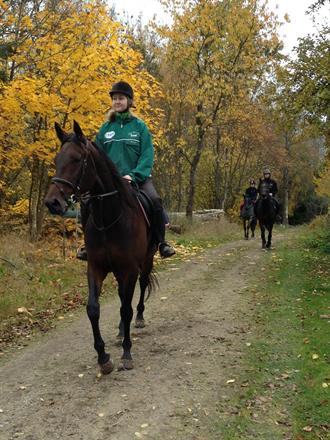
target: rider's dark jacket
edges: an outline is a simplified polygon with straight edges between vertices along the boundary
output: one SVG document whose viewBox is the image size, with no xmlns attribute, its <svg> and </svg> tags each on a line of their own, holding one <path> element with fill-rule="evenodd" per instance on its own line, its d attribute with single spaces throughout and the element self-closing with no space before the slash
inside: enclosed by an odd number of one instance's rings
<svg viewBox="0 0 330 440">
<path fill-rule="evenodd" d="M 258 189 L 254 186 L 250 186 L 250 187 L 246 189 L 245 193 L 245 197 L 247 197 L 251 199 L 252 201 L 256 201 L 258 194 Z"/>
<path fill-rule="evenodd" d="M 278 189 L 276 181 L 270 178 L 267 179 L 263 178 L 264 179 L 260 179 L 258 187 L 258 192 L 260 192 L 260 188 L 262 184 L 267 184 L 267 185 L 269 189 L 269 193 L 272 194 L 273 198 L 278 192 Z"/>
</svg>

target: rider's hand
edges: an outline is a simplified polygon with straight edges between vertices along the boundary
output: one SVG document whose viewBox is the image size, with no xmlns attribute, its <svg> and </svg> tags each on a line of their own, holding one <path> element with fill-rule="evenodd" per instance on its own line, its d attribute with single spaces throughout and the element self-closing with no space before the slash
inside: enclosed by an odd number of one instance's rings
<svg viewBox="0 0 330 440">
<path fill-rule="evenodd" d="M 129 175 L 125 175 L 121 177 L 123 177 L 123 178 L 130 182 L 132 181 L 132 177 Z"/>
</svg>

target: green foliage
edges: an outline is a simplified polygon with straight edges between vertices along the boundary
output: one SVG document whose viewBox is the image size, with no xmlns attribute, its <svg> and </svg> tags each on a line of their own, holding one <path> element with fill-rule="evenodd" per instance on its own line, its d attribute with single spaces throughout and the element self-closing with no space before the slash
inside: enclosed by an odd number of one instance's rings
<svg viewBox="0 0 330 440">
<path fill-rule="evenodd" d="M 323 217 L 316 220 L 310 227 L 310 233 L 306 239 L 306 243 L 309 247 L 318 251 L 325 254 L 330 254 L 330 215 Z"/>
</svg>

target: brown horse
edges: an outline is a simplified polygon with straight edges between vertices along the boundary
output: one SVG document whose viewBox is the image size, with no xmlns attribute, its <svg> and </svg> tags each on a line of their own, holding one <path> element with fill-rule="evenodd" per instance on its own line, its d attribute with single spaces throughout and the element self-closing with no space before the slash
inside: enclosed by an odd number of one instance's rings
<svg viewBox="0 0 330 440">
<path fill-rule="evenodd" d="M 157 249 L 150 229 L 139 206 L 136 195 L 130 184 L 121 177 L 113 164 L 103 151 L 85 137 L 78 123 L 74 122 L 74 133 L 66 134 L 56 122 L 55 127 L 57 135 L 62 145 L 55 159 L 56 175 L 52 180 L 45 202 L 51 213 L 61 215 L 67 211 L 70 197 L 79 201 L 82 207 L 84 235 L 88 259 L 87 273 L 89 290 L 87 313 L 91 323 L 94 339 L 94 346 L 98 355 L 98 362 L 103 374 L 109 373 L 115 368 L 109 353 L 105 353 L 105 345 L 100 332 L 99 323 L 100 311 L 99 298 L 103 282 L 109 272 L 113 272 L 118 284 L 118 291 L 121 303 L 120 314 L 119 337 L 123 337 L 123 353 L 119 369 L 133 369 L 133 363 L 131 352 L 130 324 L 133 316 L 132 301 L 135 286 L 138 278 L 140 283 L 140 300 L 137 307 L 136 326 L 144 327 L 144 297 L 146 289 L 152 290 L 154 280 L 152 274 L 153 258 Z"/>
</svg>

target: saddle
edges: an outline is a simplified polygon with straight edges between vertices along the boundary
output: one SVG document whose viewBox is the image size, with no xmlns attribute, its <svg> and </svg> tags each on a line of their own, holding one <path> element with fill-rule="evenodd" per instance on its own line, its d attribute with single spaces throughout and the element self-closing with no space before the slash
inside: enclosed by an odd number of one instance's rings
<svg viewBox="0 0 330 440">
<path fill-rule="evenodd" d="M 152 228 L 153 224 L 153 220 L 154 212 L 152 200 L 150 198 L 144 191 L 134 187 L 135 194 L 140 208 L 147 224 L 149 228 Z"/>
</svg>

